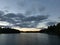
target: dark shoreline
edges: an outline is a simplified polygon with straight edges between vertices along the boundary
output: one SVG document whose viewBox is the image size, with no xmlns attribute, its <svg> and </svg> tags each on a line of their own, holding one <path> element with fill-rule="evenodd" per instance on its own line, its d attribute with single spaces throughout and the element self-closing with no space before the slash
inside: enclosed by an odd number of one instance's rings
<svg viewBox="0 0 60 45">
<path fill-rule="evenodd" d="M 58 25 L 47 26 L 49 27 L 46 29 L 41 30 L 40 33 L 44 33 L 52 35 L 56 35 L 60 36 L 60 23 L 56 24 Z"/>
<path fill-rule="evenodd" d="M 20 33 L 40 33 L 40 31 L 20 31 Z"/>
<path fill-rule="evenodd" d="M 0 26 L 0 34 L 9 34 L 13 33 L 11 34 L 16 33 L 20 33 L 20 31 L 15 29 L 9 28 L 1 28 Z"/>
</svg>

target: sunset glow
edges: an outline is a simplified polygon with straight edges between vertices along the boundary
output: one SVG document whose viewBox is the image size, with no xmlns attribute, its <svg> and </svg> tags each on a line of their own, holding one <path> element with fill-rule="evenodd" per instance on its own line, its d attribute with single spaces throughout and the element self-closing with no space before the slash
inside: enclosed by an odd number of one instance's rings
<svg viewBox="0 0 60 45">
<path fill-rule="evenodd" d="M 22 31 L 40 31 L 42 29 L 32 28 L 20 28 L 16 27 L 13 29 L 16 29 Z"/>
</svg>

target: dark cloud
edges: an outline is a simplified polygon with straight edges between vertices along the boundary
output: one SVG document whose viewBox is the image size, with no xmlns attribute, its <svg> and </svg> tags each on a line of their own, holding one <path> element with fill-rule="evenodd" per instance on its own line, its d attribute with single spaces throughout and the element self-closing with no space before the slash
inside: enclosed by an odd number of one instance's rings
<svg viewBox="0 0 60 45">
<path fill-rule="evenodd" d="M 18 17 L 22 19 L 22 18 L 26 18 L 25 17 L 22 13 L 18 13 L 17 15 L 16 13 L 16 17 Z"/>
<path fill-rule="evenodd" d="M 20 13 L 15 14 L 15 13 L 8 13 L 8 14 L 3 14 L 2 12 L 1 15 L 0 15 L 1 17 L 0 17 L 0 21 L 5 21 L 10 23 L 13 24 L 14 26 L 20 26 L 20 27 L 36 27 L 42 20 L 45 20 L 48 19 L 48 15 L 27 16 L 27 15 L 24 15 Z M 2 15 L 2 16 L 1 15 Z"/>
<path fill-rule="evenodd" d="M 5 17 L 12 18 L 16 17 L 16 14 L 12 13 L 7 13 L 9 14 L 4 15 Z"/>
<path fill-rule="evenodd" d="M 39 21 L 44 20 L 48 18 L 48 14 L 47 16 L 41 15 L 37 15 L 39 16 L 33 16 L 27 17 L 23 20 L 26 21 Z"/>
<path fill-rule="evenodd" d="M 34 27 L 34 28 L 43 20 L 47 19 L 49 17 L 47 16 L 42 15 L 40 16 L 32 16 L 23 18 L 23 21 L 22 19 L 19 25 L 18 23 L 18 26 L 23 27 Z"/>
<path fill-rule="evenodd" d="M 3 11 L 0 11 L 0 16 L 5 14 L 4 13 Z"/>
<path fill-rule="evenodd" d="M 57 22 L 47 22 L 47 24 L 45 25 L 49 26 L 57 24 Z"/>
</svg>

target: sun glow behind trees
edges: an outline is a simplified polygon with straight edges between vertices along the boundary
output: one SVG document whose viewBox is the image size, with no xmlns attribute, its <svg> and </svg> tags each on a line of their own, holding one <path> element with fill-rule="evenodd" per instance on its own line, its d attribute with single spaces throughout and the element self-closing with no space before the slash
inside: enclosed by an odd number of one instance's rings
<svg viewBox="0 0 60 45">
<path fill-rule="evenodd" d="M 40 31 L 42 29 L 34 28 L 24 28 L 16 27 L 12 27 L 12 28 L 22 31 Z"/>
</svg>

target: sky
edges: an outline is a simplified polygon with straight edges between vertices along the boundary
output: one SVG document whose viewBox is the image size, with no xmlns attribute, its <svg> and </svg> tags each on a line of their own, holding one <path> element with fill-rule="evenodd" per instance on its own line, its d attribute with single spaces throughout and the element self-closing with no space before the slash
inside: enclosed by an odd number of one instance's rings
<svg viewBox="0 0 60 45">
<path fill-rule="evenodd" d="M 16 26 L 14 27 L 18 26 L 16 27 L 29 28 L 45 28 L 51 25 L 52 25 L 56 24 L 60 22 L 60 0 L 0 0 L 0 25 L 3 26 L 13 27 Z"/>
</svg>

